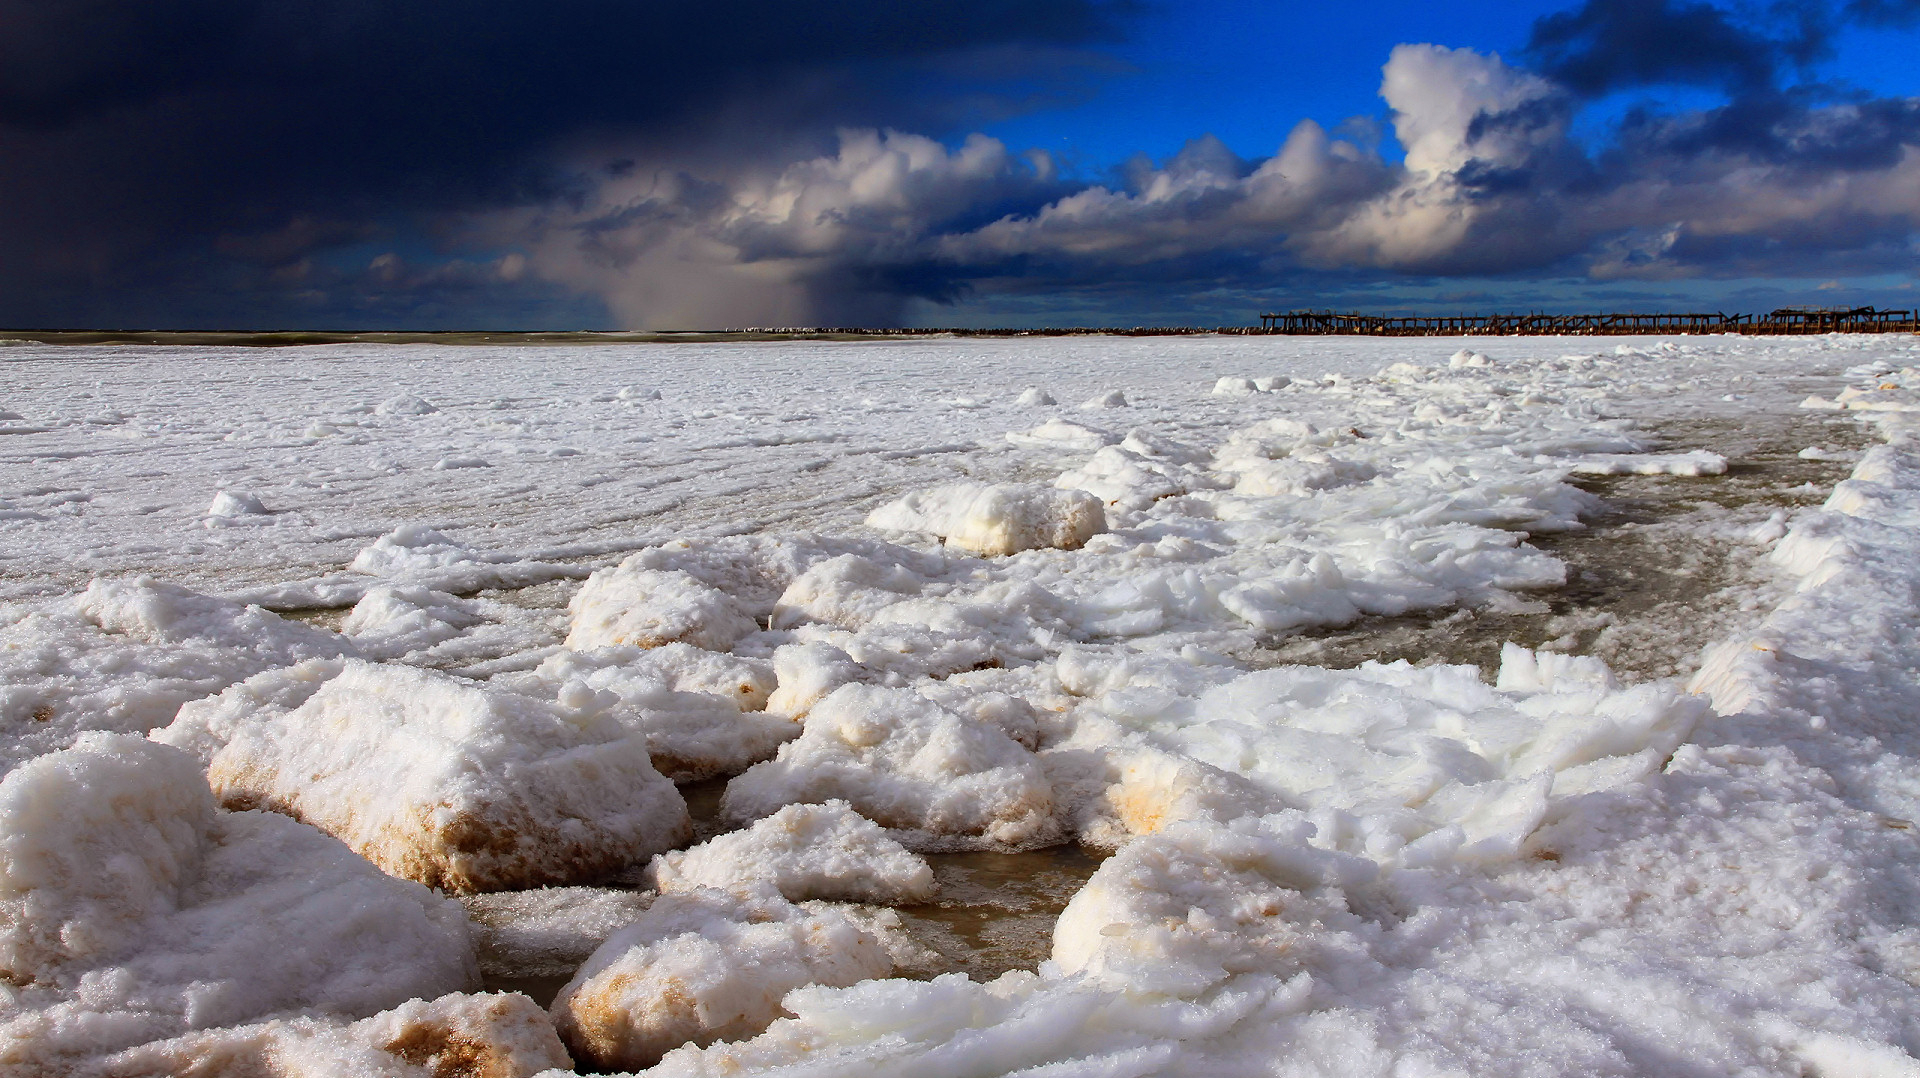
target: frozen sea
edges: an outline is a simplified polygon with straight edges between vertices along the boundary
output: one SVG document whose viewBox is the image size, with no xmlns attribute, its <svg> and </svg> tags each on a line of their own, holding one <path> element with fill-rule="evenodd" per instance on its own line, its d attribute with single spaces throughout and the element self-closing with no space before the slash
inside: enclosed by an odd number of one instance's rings
<svg viewBox="0 0 1920 1078">
<path fill-rule="evenodd" d="M 534 1074 L 558 1066 L 689 1075 L 1920 1075 L 1920 446 L 1920 343 L 1909 337 L 1571 339 L 1099 338 L 632 345 L 0 348 L 0 1048 L 0 1065 L 31 1074 Z"/>
</svg>

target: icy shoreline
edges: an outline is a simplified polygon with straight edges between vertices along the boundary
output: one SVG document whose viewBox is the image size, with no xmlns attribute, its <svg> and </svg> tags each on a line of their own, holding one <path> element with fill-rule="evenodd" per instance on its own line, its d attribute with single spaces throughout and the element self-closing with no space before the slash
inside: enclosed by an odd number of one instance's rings
<svg viewBox="0 0 1920 1078">
<path fill-rule="evenodd" d="M 1450 353 L 1407 341 L 1280 356 L 1244 341 L 797 349 L 848 384 L 811 411 L 760 408 L 751 378 L 732 386 L 772 439 L 712 437 L 720 415 L 645 385 L 583 399 L 547 415 L 401 391 L 363 410 L 335 407 L 284 445 L 289 416 L 227 431 L 35 416 L 24 401 L 13 467 L 23 461 L 91 481 L 81 500 L 26 485 L 9 490 L 7 551 L 16 595 L 61 588 L 49 551 L 85 533 L 101 569 L 148 557 L 229 594 L 285 607 L 353 606 L 337 632 L 135 578 L 17 604 L 0 625 L 6 761 L 0 1061 L 74 1072 L 145 1073 L 215 1058 L 297 1057 L 283 1073 L 405 1073 L 430 1063 L 393 1048 L 396 1021 L 490 1045 L 516 1074 L 565 1060 L 520 1005 L 452 995 L 411 1017 L 373 1019 L 408 998 L 476 988 L 465 911 L 389 873 L 463 891 L 595 882 L 623 863 L 632 881 L 669 890 L 651 909 L 609 905 L 617 891 L 528 892 L 530 904 L 474 905 L 508 954 L 575 965 L 625 923 L 555 1003 L 554 1017 L 582 1061 L 659 1073 L 1913 1073 L 1920 889 L 1908 880 L 1920 814 L 1920 478 L 1902 408 L 1920 406 L 1907 340 L 1714 341 L 1638 347 L 1533 341 L 1541 355 Z M 1523 541 L 1579 527 L 1598 504 L 1570 475 L 1714 476 L 1740 464 L 1736 445 L 1655 445 L 1643 421 L 1691 409 L 1735 422 L 1809 405 L 1876 417 L 1885 443 L 1819 509 L 1709 525 L 1750 531 L 1792 595 L 1709 657 L 1689 696 L 1673 684 L 1623 685 L 1597 660 L 1509 647 L 1495 682 L 1471 667 L 1252 668 L 1236 659 L 1306 628 L 1452 608 L 1527 609 L 1565 582 L 1565 565 Z M 913 851 L 1030 848 L 1073 839 L 1113 853 L 1054 928 L 1052 960 L 984 983 L 875 979 L 916 965 L 915 945 L 887 904 L 926 901 Z M 436 958 L 433 986 L 368 974 L 360 996 L 324 986 L 354 975 L 361 945 L 343 924 L 322 965 L 235 969 L 208 932 L 282 937 L 264 883 L 207 860 L 296 827 L 308 852 L 275 864 L 428 917 L 405 944 Z M 293 469 L 395 518 L 409 483 L 430 497 L 515 504 L 486 533 L 420 514 L 343 536 L 312 508 L 282 508 Z M 222 483 L 192 525 L 209 539 L 147 536 L 118 443 L 143 439 L 172 484 Z M 720 818 L 735 830 L 632 876 L 691 829 L 661 775 L 730 775 Z M 616 505 L 688 477 L 640 530 Z M 1020 357 L 1042 403 L 981 375 Z M 752 510 L 774 527 L 738 535 L 724 514 Z M 165 862 L 139 850 L 143 828 L 172 837 Z M 118 815 L 74 814 L 74 797 L 107 796 Z M 1077 367 L 1100 347 L 1118 354 L 1096 381 Z M 495 588 L 558 588 L 544 609 Z"/>
</svg>

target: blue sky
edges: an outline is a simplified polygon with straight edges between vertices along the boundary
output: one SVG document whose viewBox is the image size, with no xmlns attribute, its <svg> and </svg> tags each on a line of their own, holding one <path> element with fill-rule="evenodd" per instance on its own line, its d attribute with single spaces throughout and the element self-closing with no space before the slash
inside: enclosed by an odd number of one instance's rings
<svg viewBox="0 0 1920 1078">
<path fill-rule="evenodd" d="M 1059 0 L 815 0 L 656 0 L 191 0 L 0 0 L 0 284 L 0 324 L 22 327 L 701 328 L 752 325 L 1234 324 L 1289 306 L 1382 310 L 1760 309 L 1815 301 L 1920 307 L 1920 0 L 1590 0 L 1437 5 Z"/>
<path fill-rule="evenodd" d="M 1396 43 L 1424 42 L 1516 56 L 1523 52 L 1536 19 L 1574 6 L 1553 0 L 1512 0 L 1506 3 L 1436 4 L 1409 0 L 1369 3 L 1293 4 L 1223 0 L 1213 3 L 1153 4 L 1129 21 L 1131 39 L 1102 50 L 1123 64 L 1087 101 L 1068 107 L 1044 108 L 981 128 L 1015 145 L 1049 147 L 1096 171 L 1137 153 L 1168 157 L 1197 134 L 1212 133 L 1244 155 L 1273 153 L 1298 118 L 1311 118 L 1331 128 L 1353 117 L 1386 118 L 1379 95 L 1381 68 Z M 1920 28 L 1847 25 L 1838 34 L 1833 57 L 1820 60 L 1808 74 L 1814 79 L 1847 83 L 1880 97 L 1920 93 Z M 1725 94 L 1706 86 L 1662 85 L 1634 89 L 1587 105 L 1582 125 L 1596 135 L 1630 103 L 1652 99 L 1676 106 L 1707 107 L 1725 100 Z"/>
</svg>

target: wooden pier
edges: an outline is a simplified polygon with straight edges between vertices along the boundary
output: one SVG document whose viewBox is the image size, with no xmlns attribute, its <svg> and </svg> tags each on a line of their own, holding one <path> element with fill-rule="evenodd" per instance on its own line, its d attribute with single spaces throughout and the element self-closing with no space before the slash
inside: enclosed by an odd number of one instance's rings
<svg viewBox="0 0 1920 1078">
<path fill-rule="evenodd" d="M 1781 308 L 1763 315 L 1712 313 L 1631 313 L 1563 315 L 1533 314 L 1396 317 L 1313 311 L 1261 314 L 1261 332 L 1285 335 L 1411 336 L 1598 336 L 1668 334 L 1738 334 L 1761 335 L 1920 332 L 1916 311 L 1863 308 Z"/>
</svg>

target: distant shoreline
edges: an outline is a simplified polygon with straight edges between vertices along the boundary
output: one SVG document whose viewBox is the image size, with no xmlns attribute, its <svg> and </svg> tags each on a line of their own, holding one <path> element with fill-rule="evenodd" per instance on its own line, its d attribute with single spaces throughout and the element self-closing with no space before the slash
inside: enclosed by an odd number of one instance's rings
<svg viewBox="0 0 1920 1078">
<path fill-rule="evenodd" d="M 1789 309 L 1766 315 L 1510 315 L 1443 317 L 1403 317 L 1307 312 L 1261 315 L 1262 326 L 963 328 L 763 327 L 681 331 L 441 331 L 0 329 L 0 344 L 280 347 L 346 344 L 528 345 L 671 344 L 967 338 L 995 339 L 1094 336 L 1145 337 L 1244 336 L 1419 336 L 1444 337 L 1549 336 L 1634 336 L 1712 334 L 1781 335 L 1908 332 L 1920 330 L 1915 311 Z"/>
<path fill-rule="evenodd" d="M 297 330 L 258 331 L 86 330 L 0 330 L 0 346 L 10 342 L 64 345 L 140 344 L 170 346 L 281 347 L 338 344 L 406 344 L 487 345 L 719 343 L 769 341 L 846 341 L 953 337 L 994 338 L 1087 336 L 1168 336 L 1265 335 L 1258 327 L 1129 327 L 1021 329 L 755 328 L 702 331 L 319 331 Z"/>
</svg>

